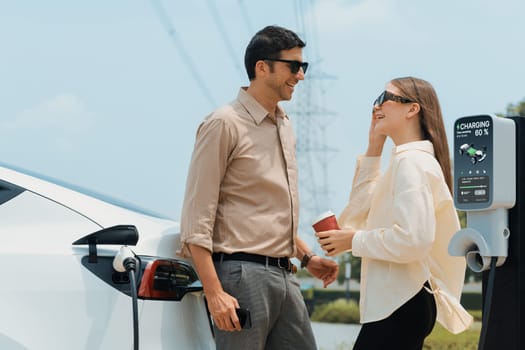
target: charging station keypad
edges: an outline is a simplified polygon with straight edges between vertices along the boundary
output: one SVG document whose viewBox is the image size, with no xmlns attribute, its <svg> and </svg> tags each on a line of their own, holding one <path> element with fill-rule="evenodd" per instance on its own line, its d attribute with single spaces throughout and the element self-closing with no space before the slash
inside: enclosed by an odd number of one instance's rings
<svg viewBox="0 0 525 350">
<path fill-rule="evenodd" d="M 484 208 L 490 205 L 492 201 L 492 183 L 491 175 L 493 171 L 493 156 L 490 151 L 493 149 L 493 125 L 491 116 L 481 116 L 473 118 L 471 117 L 457 119 L 454 126 L 454 152 L 455 198 L 458 209 L 463 209 L 462 205 L 469 208 L 477 207 Z"/>
</svg>

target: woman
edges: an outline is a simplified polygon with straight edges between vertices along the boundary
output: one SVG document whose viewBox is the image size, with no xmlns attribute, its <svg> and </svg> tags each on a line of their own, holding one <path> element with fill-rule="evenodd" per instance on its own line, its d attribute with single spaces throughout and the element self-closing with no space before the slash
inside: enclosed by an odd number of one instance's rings
<svg viewBox="0 0 525 350">
<path fill-rule="evenodd" d="M 456 211 L 453 205 L 451 171 L 447 139 L 438 98 L 432 86 L 426 81 L 411 77 L 392 79 L 386 86 L 386 90 L 374 101 L 368 148 L 364 156 L 359 157 L 349 202 L 339 218 L 340 229 L 316 233 L 318 240 L 329 257 L 351 250 L 353 255 L 362 258 L 361 272 L 360 309 L 362 327 L 353 349 L 422 349 L 425 337 L 431 332 L 436 320 L 453 333 L 458 333 L 468 328 L 473 319 L 459 304 L 466 266 L 465 259 L 448 256 L 448 241 L 460 228 Z M 384 174 L 380 175 L 380 159 L 387 136 L 395 143 L 388 168 Z"/>
</svg>

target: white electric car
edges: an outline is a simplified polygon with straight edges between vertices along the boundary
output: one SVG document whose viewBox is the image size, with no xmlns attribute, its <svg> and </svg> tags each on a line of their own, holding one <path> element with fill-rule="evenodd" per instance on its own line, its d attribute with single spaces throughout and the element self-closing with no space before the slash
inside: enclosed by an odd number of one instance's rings
<svg viewBox="0 0 525 350">
<path fill-rule="evenodd" d="M 22 170 L 0 163 L 0 283 L 0 350 L 141 349 L 147 350 L 164 349 L 216 349 L 200 282 L 190 262 L 177 258 L 175 254 L 178 247 L 178 225 L 175 221 Z M 121 271 L 112 264 L 120 251 L 127 251 L 124 262 L 127 269 Z"/>
</svg>

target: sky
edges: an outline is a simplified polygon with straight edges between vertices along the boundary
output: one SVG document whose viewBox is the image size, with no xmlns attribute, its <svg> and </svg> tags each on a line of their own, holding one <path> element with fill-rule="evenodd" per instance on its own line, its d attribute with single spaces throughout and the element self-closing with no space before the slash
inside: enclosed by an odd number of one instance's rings
<svg viewBox="0 0 525 350">
<path fill-rule="evenodd" d="M 302 57 L 311 63 L 305 81 L 300 83 L 291 102 L 282 103 L 295 124 L 298 140 L 329 152 L 301 152 L 299 167 L 303 221 L 308 222 L 317 211 L 331 210 L 340 214 L 347 201 L 357 156 L 365 151 L 372 103 L 390 79 L 411 75 L 427 80 L 434 86 L 440 99 L 450 144 L 454 120 L 465 116 L 505 112 L 507 105 L 524 99 L 525 53 L 523 20 L 525 2 L 521 0 L 453 0 L 431 1 L 387 0 L 195 0 L 191 1 L 157 0 L 68 1 L 64 0 L 30 1 L 0 2 L 0 161 L 50 176 L 180 219 L 187 172 L 198 125 L 214 109 L 233 100 L 241 87 L 249 84 L 243 66 L 244 50 L 253 34 L 268 24 L 280 25 L 296 31 L 307 43 Z M 304 112 L 306 107 L 318 111 L 314 116 Z M 390 144 L 384 152 L 388 160 Z"/>
</svg>

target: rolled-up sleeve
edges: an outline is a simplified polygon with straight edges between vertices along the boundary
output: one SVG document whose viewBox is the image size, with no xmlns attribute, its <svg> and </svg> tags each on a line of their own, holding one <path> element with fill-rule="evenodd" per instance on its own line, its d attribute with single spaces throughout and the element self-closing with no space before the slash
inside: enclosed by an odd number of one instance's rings
<svg viewBox="0 0 525 350">
<path fill-rule="evenodd" d="M 220 185 L 226 170 L 232 142 L 232 133 L 226 121 L 212 117 L 203 122 L 198 129 L 186 183 L 186 187 L 181 219 L 181 255 L 187 257 L 191 255 L 187 244 L 198 245 L 212 251 L 212 237 L 220 190 Z"/>
</svg>

